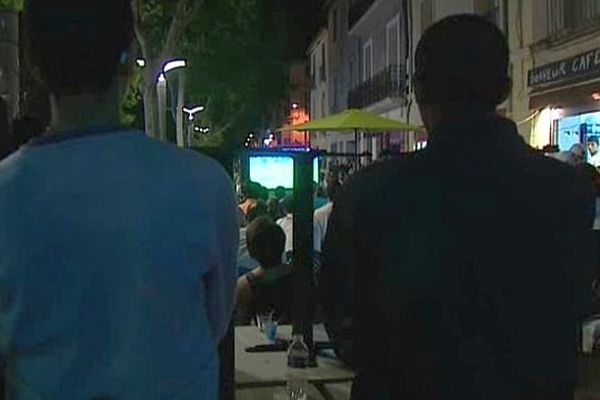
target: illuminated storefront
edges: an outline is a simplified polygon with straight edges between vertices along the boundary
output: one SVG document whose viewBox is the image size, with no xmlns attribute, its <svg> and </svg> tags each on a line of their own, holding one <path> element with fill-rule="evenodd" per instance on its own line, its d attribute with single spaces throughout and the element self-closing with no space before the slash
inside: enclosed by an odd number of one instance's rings
<svg viewBox="0 0 600 400">
<path fill-rule="evenodd" d="M 528 84 L 531 89 L 531 93 L 529 106 L 532 111 L 532 120 L 531 145 L 540 149 L 548 145 L 557 146 L 562 151 L 568 150 L 573 144 L 580 143 L 587 146 L 590 140 L 595 141 L 600 135 L 600 49 L 596 49 L 575 56 L 538 67 L 529 71 Z M 588 161 L 592 158 L 593 154 L 588 153 Z"/>
</svg>

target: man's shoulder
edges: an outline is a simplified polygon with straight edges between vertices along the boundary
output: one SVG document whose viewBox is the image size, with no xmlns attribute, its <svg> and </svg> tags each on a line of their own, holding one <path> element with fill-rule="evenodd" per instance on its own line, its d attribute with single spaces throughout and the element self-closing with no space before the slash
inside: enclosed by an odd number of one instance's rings
<svg viewBox="0 0 600 400">
<path fill-rule="evenodd" d="M 205 184 L 218 183 L 232 185 L 231 179 L 221 164 L 212 158 L 190 149 L 182 149 L 171 143 L 156 140 L 148 138 L 147 142 L 148 151 L 152 153 L 152 156 L 160 160 L 164 167 L 174 173 L 189 177 L 195 180 L 200 180 Z"/>
<path fill-rule="evenodd" d="M 384 191 L 399 189 L 401 187 L 393 184 L 402 179 L 406 185 L 406 179 L 415 174 L 419 169 L 424 159 L 424 153 L 417 152 L 405 155 L 389 160 L 378 162 L 364 169 L 353 175 L 345 185 L 342 191 L 345 196 L 359 195 L 359 193 L 365 193 L 378 194 Z"/>
</svg>

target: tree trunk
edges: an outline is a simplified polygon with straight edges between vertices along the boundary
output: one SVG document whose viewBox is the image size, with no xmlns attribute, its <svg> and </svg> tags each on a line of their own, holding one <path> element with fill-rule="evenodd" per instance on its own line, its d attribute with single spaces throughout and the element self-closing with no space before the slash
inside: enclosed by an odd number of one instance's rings
<svg viewBox="0 0 600 400">
<path fill-rule="evenodd" d="M 145 127 L 145 133 L 149 136 L 154 138 L 158 138 L 157 121 L 157 97 L 156 84 L 151 80 L 149 84 L 146 79 L 144 79 L 143 90 L 144 111 Z"/>
<path fill-rule="evenodd" d="M 10 120 L 16 118 L 19 112 L 19 78 L 20 74 L 19 69 L 19 24 L 18 13 L 14 12 L 0 12 L 0 94 L 7 103 Z"/>
</svg>

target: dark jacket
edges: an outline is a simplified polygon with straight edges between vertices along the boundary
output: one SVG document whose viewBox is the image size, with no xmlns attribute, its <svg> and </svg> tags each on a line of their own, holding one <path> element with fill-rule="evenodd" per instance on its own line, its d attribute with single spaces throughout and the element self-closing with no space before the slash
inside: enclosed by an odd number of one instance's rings
<svg viewBox="0 0 600 400">
<path fill-rule="evenodd" d="M 522 141 L 513 123 L 493 116 L 441 126 L 432 136 L 427 149 L 413 156 L 374 166 L 355 177 L 337 199 L 324 249 L 321 291 L 329 329 L 341 355 L 358 371 L 353 393 L 356 399 L 468 400 L 473 399 L 571 399 L 575 380 L 579 321 L 589 302 L 593 252 L 589 252 L 594 200 L 586 185 L 571 167 L 538 154 Z"/>
</svg>

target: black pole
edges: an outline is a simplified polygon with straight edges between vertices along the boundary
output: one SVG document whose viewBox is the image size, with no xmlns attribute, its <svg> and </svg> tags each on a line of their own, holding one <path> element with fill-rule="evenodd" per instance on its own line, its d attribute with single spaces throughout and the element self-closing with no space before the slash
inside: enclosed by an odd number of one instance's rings
<svg viewBox="0 0 600 400">
<path fill-rule="evenodd" d="M 309 152 L 296 154 L 294 158 L 294 197 L 295 201 L 294 224 L 293 258 L 292 262 L 293 290 L 293 330 L 294 334 L 303 334 L 307 345 L 313 354 L 313 320 L 311 303 L 314 299 L 313 281 L 313 215 L 314 211 L 313 200 L 313 165 L 314 153 Z"/>
<path fill-rule="evenodd" d="M 360 164 L 360 160 L 358 144 L 359 140 L 359 130 L 357 129 L 354 130 L 355 134 L 355 167 L 356 171 L 358 171 Z"/>
</svg>

